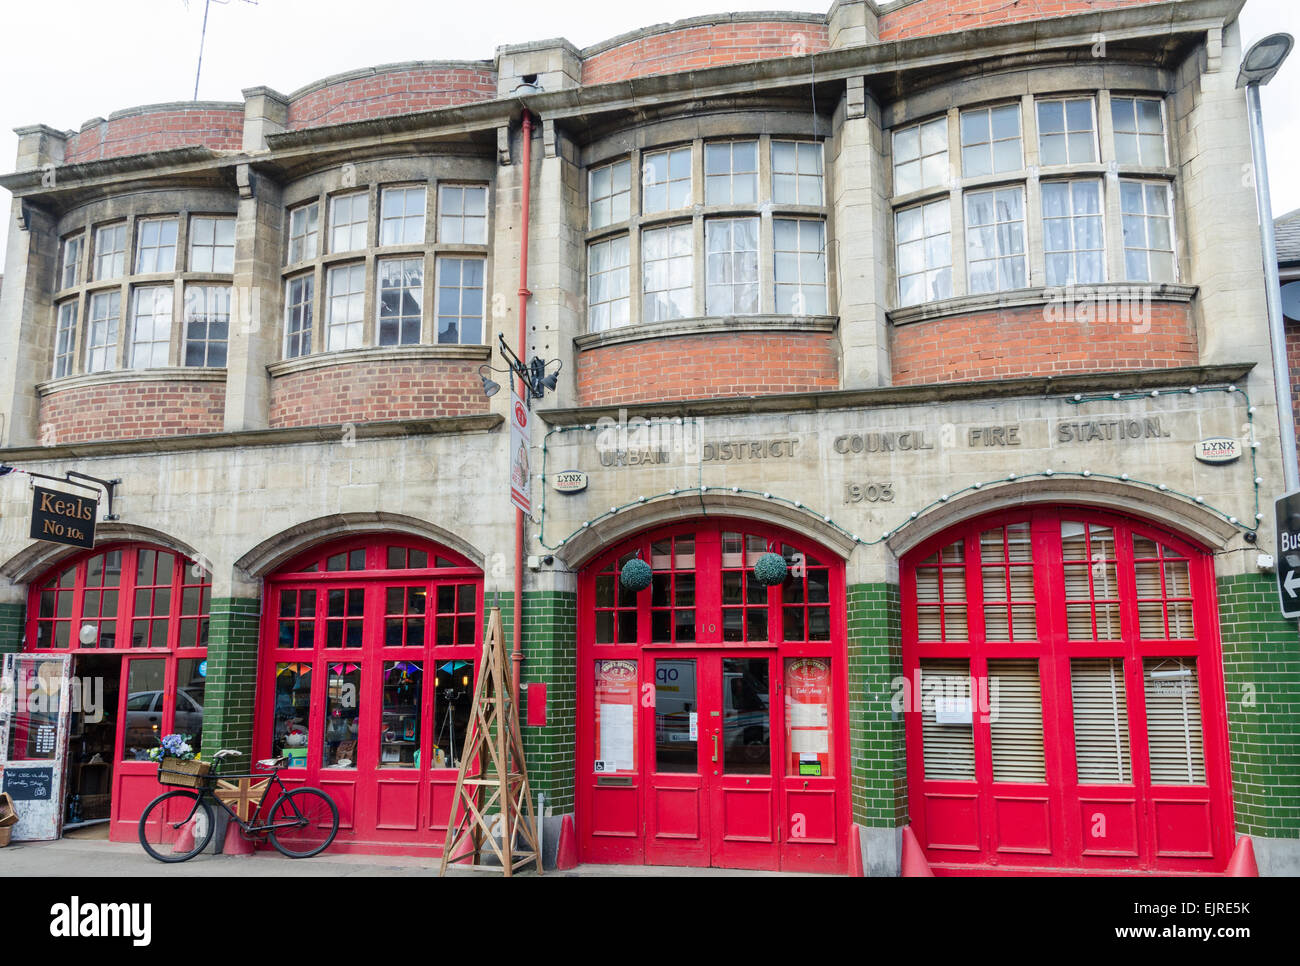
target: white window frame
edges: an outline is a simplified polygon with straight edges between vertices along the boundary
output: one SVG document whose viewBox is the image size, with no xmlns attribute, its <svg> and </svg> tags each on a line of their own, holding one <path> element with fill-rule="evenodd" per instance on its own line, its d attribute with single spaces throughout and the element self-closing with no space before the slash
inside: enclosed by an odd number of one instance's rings
<svg viewBox="0 0 1300 966">
<path fill-rule="evenodd" d="M 52 378 L 61 378 L 72 374 L 75 355 L 75 342 L 80 300 L 74 298 L 58 304 L 56 312 L 56 329 Z"/>
<path fill-rule="evenodd" d="M 927 189 L 947 186 L 952 179 L 949 158 L 949 141 L 948 118 L 943 116 L 895 130 L 892 135 L 893 169 L 893 194 L 897 196 Z M 915 154 L 904 140 L 914 133 L 916 137 Z"/>
<path fill-rule="evenodd" d="M 363 190 L 338 194 L 329 199 L 329 253 L 351 252 L 366 249 L 368 240 L 369 204 L 369 191 Z M 345 215 L 348 220 L 342 220 Z M 360 211 L 358 216 L 358 202 Z"/>
<path fill-rule="evenodd" d="M 895 242 L 895 261 L 897 280 L 897 298 L 899 307 L 922 304 L 953 297 L 953 257 L 951 211 L 950 199 L 946 195 L 938 200 L 909 206 L 896 210 L 894 220 Z M 903 272 L 903 249 L 905 245 L 916 245 L 921 257 L 919 270 L 912 272 Z M 901 220 L 919 211 L 921 219 L 921 233 L 914 237 L 905 238 L 901 229 Z M 905 296 L 905 282 L 918 277 L 922 280 L 922 298 L 910 299 Z M 947 248 L 947 261 L 932 257 L 936 245 L 943 243 Z M 934 292 L 936 283 L 941 291 Z"/>
<path fill-rule="evenodd" d="M 337 351 L 362 347 L 364 343 L 365 309 L 365 262 L 354 262 L 329 267 L 327 273 L 326 312 L 326 351 Z M 343 280 L 347 286 L 340 289 L 335 280 Z"/>
<path fill-rule="evenodd" d="M 483 184 L 441 184 L 438 189 L 438 242 L 445 244 L 485 245 L 487 241 L 487 186 Z M 470 197 L 481 199 L 475 206 L 482 208 L 482 214 L 468 212 Z M 476 230 L 480 237 L 476 240 L 473 236 Z"/>
<path fill-rule="evenodd" d="M 1134 96 L 1111 96 L 1112 121 L 1114 133 L 1116 160 L 1121 164 L 1133 164 L 1141 166 L 1164 167 L 1169 164 L 1165 100 L 1158 97 Z M 1157 104 L 1160 120 L 1159 132 L 1142 131 L 1138 105 L 1143 102 Z M 1123 104 L 1129 107 L 1123 119 L 1132 121 L 1132 130 L 1121 130 L 1119 110 Z M 1152 144 L 1157 139 L 1161 150 L 1158 158 L 1148 158 L 1148 153 L 1143 146 Z M 1131 142 L 1137 156 L 1127 158 L 1121 146 Z"/>
<path fill-rule="evenodd" d="M 314 316 L 314 273 L 309 272 L 285 279 L 285 325 L 284 358 L 289 359 L 311 354 Z M 296 342 L 297 351 L 293 351 Z"/>
<path fill-rule="evenodd" d="M 98 227 L 95 232 L 93 280 L 103 281 L 121 278 L 125 273 L 125 262 L 127 227 L 126 221 Z"/>
<path fill-rule="evenodd" d="M 286 264 L 294 264 L 316 258 L 319 252 L 319 237 L 320 233 L 319 214 L 320 206 L 318 200 L 295 207 L 289 211 L 290 228 Z"/>
<path fill-rule="evenodd" d="M 439 256 L 436 263 L 435 339 L 438 344 L 482 345 L 484 336 L 484 316 L 486 284 L 486 259 L 481 256 L 465 255 Z M 443 312 L 444 292 L 456 291 L 456 313 Z M 466 284 L 465 268 L 470 262 L 478 266 L 478 285 Z M 456 339 L 444 338 L 443 321 L 455 319 Z M 466 320 L 473 320 L 478 330 L 478 339 L 466 340 Z M 467 305 L 467 293 L 477 292 L 478 312 L 468 311 L 473 305 Z M 451 263 L 457 263 L 456 284 L 451 284 L 447 271 Z"/>
<path fill-rule="evenodd" d="M 380 192 L 379 246 L 410 245 L 423 245 L 425 240 L 425 221 L 427 209 L 427 191 L 425 185 L 397 185 L 382 188 Z M 400 198 L 400 213 L 394 214 L 389 213 L 389 200 Z M 418 211 L 412 204 L 412 198 L 418 198 Z"/>
<path fill-rule="evenodd" d="M 773 264 L 775 313 L 799 316 L 816 316 L 828 314 L 826 256 L 826 221 L 820 218 L 773 218 L 773 237 L 774 255 Z M 782 223 L 794 224 L 796 233 L 796 249 L 781 248 Z M 817 243 L 816 249 L 805 249 L 805 236 L 811 230 Z M 783 278 L 782 265 L 794 268 L 793 278 Z M 783 307 L 785 296 L 782 290 L 789 290 L 790 307 Z"/>
<path fill-rule="evenodd" d="M 593 230 L 625 222 L 631 217 L 631 159 L 626 158 L 595 167 L 588 171 L 588 214 L 589 228 Z"/>
<path fill-rule="evenodd" d="M 771 154 L 772 202 L 777 205 L 794 205 L 823 206 L 825 197 L 824 186 L 824 155 L 822 142 L 809 140 L 773 139 L 770 148 Z M 794 169 L 788 170 L 778 167 L 778 148 L 794 148 Z M 778 179 L 792 179 L 793 199 L 785 200 L 778 196 Z M 811 165 L 812 171 L 804 172 L 805 164 Z"/>
<path fill-rule="evenodd" d="M 1019 101 L 960 111 L 959 120 L 959 137 L 962 162 L 962 174 L 964 178 L 990 177 L 1024 169 L 1023 122 L 1021 106 Z M 995 114 L 1003 117 L 1014 116 L 1016 123 L 1016 132 L 1014 136 L 996 136 L 993 127 Z M 1013 144 L 1017 147 L 1013 166 L 1006 166 L 1006 162 L 999 163 L 999 145 Z M 969 159 L 978 151 L 987 160 L 988 170 L 972 170 Z M 973 122 L 983 115 L 984 132 L 968 132 L 968 121 Z M 974 138 L 968 141 L 968 134 L 987 133 L 987 139 Z"/>
<path fill-rule="evenodd" d="M 234 297 L 233 286 L 214 284 L 195 284 L 185 286 L 185 307 L 181 359 L 181 364 L 187 367 L 224 368 L 228 358 L 230 328 Z M 214 315 L 219 318 L 220 298 L 225 295 L 225 322 L 226 336 L 222 338 L 213 338 Z M 191 347 L 203 346 L 201 363 L 189 361 Z M 220 363 L 213 363 L 213 346 L 223 346 Z M 202 338 L 194 338 L 193 327 L 196 323 L 203 326 Z M 202 322 L 197 318 L 202 315 Z"/>
<path fill-rule="evenodd" d="M 733 205 L 756 206 L 760 203 L 759 190 L 759 141 L 755 139 L 704 141 L 705 205 Z M 737 147 L 747 147 L 752 149 L 753 164 L 751 169 L 747 167 L 737 167 Z M 726 170 L 711 170 L 714 160 L 721 157 L 724 148 L 726 152 Z M 743 197 L 737 191 L 737 184 L 750 184 L 749 197 Z M 726 185 L 725 198 L 720 188 Z"/>
<path fill-rule="evenodd" d="M 61 247 L 60 282 L 60 290 L 67 290 L 79 284 L 81 276 L 81 256 L 84 248 L 85 232 L 78 232 L 63 239 Z"/>
<path fill-rule="evenodd" d="M 973 295 L 990 294 L 1027 287 L 1029 283 L 1028 246 L 1026 226 L 1026 202 L 1024 185 L 1014 185 L 966 192 L 964 196 L 968 293 Z M 988 224 L 976 224 L 973 217 L 973 205 L 977 199 L 991 195 L 994 221 Z M 993 289 L 975 288 L 976 266 L 990 262 L 994 264 L 995 280 Z M 1003 195 L 1019 195 L 1019 217 L 1002 219 L 999 207 Z M 1004 281 L 1003 266 L 1018 262 L 1021 267 L 1021 281 Z M 993 245 L 991 250 L 982 245 L 976 246 L 976 230 L 991 230 Z M 1015 251 L 1013 240 L 1018 225 L 1020 251 Z"/>
<path fill-rule="evenodd" d="M 651 323 L 694 316 L 694 226 L 689 221 L 643 229 L 641 237 L 642 281 L 642 323 Z M 684 263 L 686 267 L 686 282 L 685 286 L 672 284 L 673 268 L 679 268 Z M 658 258 L 653 258 L 648 254 L 659 238 L 663 240 L 665 254 Z M 679 299 L 684 294 L 686 311 L 678 311 Z M 653 278 L 655 274 L 663 275 L 663 285 Z M 680 247 L 684 239 L 684 252 Z"/>
<path fill-rule="evenodd" d="M 87 321 L 87 334 L 85 350 L 85 373 L 91 373 L 115 370 L 117 363 L 117 345 L 121 314 L 120 288 L 94 293 L 90 296 Z M 102 304 L 104 311 L 96 312 Z"/>
<path fill-rule="evenodd" d="M 588 331 L 595 332 L 626 326 L 630 323 L 630 235 L 620 234 L 588 244 L 587 292 L 588 296 Z M 604 267 L 597 270 L 600 255 L 605 255 Z"/>
<path fill-rule="evenodd" d="M 233 273 L 235 241 L 235 218 L 226 216 L 191 216 L 190 227 L 189 272 L 229 275 Z M 211 242 L 206 241 L 206 225 L 211 224 Z M 222 240 L 223 227 L 228 226 L 228 243 Z M 229 266 L 224 268 L 224 260 L 228 256 Z"/>
<path fill-rule="evenodd" d="M 133 369 L 167 367 L 170 360 L 170 348 L 174 314 L 174 287 L 168 284 L 133 287 L 131 295 L 131 335 L 128 347 L 128 366 Z M 149 331 L 141 332 L 141 323 L 148 323 Z M 159 327 L 163 328 L 163 338 L 159 338 Z"/>
<path fill-rule="evenodd" d="M 756 215 L 706 219 L 705 225 L 705 267 L 706 316 L 758 315 L 762 310 L 762 267 L 760 253 L 762 247 L 760 218 Z M 752 224 L 754 244 L 752 248 L 737 248 L 735 226 L 741 222 Z M 736 281 L 737 270 L 752 253 L 754 267 L 753 276 Z M 713 247 L 714 231 L 724 225 L 728 226 L 728 240 L 725 246 Z M 743 294 L 752 298 L 752 309 L 738 309 L 738 296 Z M 715 267 L 726 267 L 721 276 L 715 273 Z M 726 291 L 726 306 L 717 300 Z"/>
<path fill-rule="evenodd" d="M 1036 101 L 1035 108 L 1038 131 L 1040 165 L 1044 167 L 1097 163 L 1099 156 L 1098 131 L 1096 99 L 1090 95 L 1085 97 L 1040 98 Z M 1043 108 L 1060 105 L 1062 130 L 1058 132 L 1044 132 Z M 1071 127 L 1070 104 L 1087 103 L 1089 113 L 1089 128 Z M 1065 161 L 1049 161 L 1046 157 L 1047 152 L 1045 146 L 1048 138 L 1061 138 L 1065 149 Z M 1087 137 L 1088 157 L 1076 156 L 1076 145 L 1085 134 Z"/>
<path fill-rule="evenodd" d="M 422 326 L 424 306 L 424 256 L 378 259 L 376 265 L 375 343 L 379 346 L 395 346 L 419 344 L 422 339 Z M 395 291 L 398 301 L 396 314 L 386 316 L 384 312 L 384 294 Z M 391 324 L 395 319 L 397 330 L 397 341 L 386 341 L 384 335 L 385 322 Z M 385 270 L 394 268 L 398 271 L 397 284 L 386 284 L 384 276 Z M 416 311 L 412 314 L 404 312 L 406 299 L 411 293 L 415 293 Z M 407 272 L 413 270 L 418 271 L 418 282 L 409 281 Z M 407 338 L 414 322 L 414 339 Z"/>
<path fill-rule="evenodd" d="M 694 202 L 692 149 L 690 145 L 679 147 L 645 153 L 642 157 L 642 209 L 644 214 L 653 214 L 689 208 Z M 685 177 L 673 174 L 674 162 L 684 157 L 686 165 Z M 664 203 L 661 207 L 654 205 L 651 200 L 655 191 L 663 187 Z M 675 192 L 679 194 L 684 186 L 685 195 L 680 204 L 673 204 Z M 661 169 L 663 177 L 659 177 Z"/>
<path fill-rule="evenodd" d="M 176 252 L 178 237 L 178 219 L 173 218 L 149 218 L 139 220 L 136 225 L 136 237 L 135 274 L 153 274 L 174 272 L 176 265 Z M 147 237 L 157 225 L 157 236 L 152 243 L 147 243 Z"/>
<path fill-rule="evenodd" d="M 1093 178 L 1059 181 L 1044 181 L 1040 183 L 1045 282 L 1050 287 L 1072 285 L 1102 284 L 1107 280 L 1105 214 L 1105 193 L 1103 181 Z M 1053 216 L 1048 214 L 1047 196 L 1050 190 L 1066 188 L 1067 215 Z M 1100 248 L 1080 248 L 1080 224 L 1094 219 L 1098 227 Z M 1077 189 L 1086 187 L 1095 189 L 1098 204 L 1096 212 L 1079 212 L 1076 200 Z M 1070 247 L 1063 249 L 1051 249 L 1051 233 L 1050 226 L 1051 222 L 1064 222 L 1068 228 Z M 1082 278 L 1079 273 L 1080 254 L 1094 254 L 1101 269 L 1097 278 Z M 1053 279 L 1051 265 L 1053 257 L 1069 256 L 1070 269 L 1065 279 Z"/>
<path fill-rule="evenodd" d="M 1167 182 L 1142 179 L 1120 179 L 1120 201 L 1123 230 L 1123 249 L 1126 281 L 1151 282 L 1156 284 L 1177 282 L 1178 277 L 1177 243 L 1173 213 L 1173 198 L 1172 187 Z M 1169 278 L 1155 279 L 1151 270 L 1151 255 L 1154 251 L 1169 255 L 1171 268 Z M 1150 223 L 1154 220 L 1162 221 L 1167 224 L 1169 248 L 1152 246 Z M 1125 185 L 1140 185 L 1143 204 L 1143 212 L 1131 212 L 1127 210 Z M 1145 277 L 1135 278 L 1129 270 L 1129 255 L 1136 252 L 1144 253 Z M 1165 214 L 1151 214 L 1150 203 L 1151 196 L 1148 189 L 1161 189 L 1165 199 Z M 1132 237 L 1130 231 L 1136 217 L 1141 219 L 1143 244 L 1139 247 L 1131 244 Z"/>
</svg>

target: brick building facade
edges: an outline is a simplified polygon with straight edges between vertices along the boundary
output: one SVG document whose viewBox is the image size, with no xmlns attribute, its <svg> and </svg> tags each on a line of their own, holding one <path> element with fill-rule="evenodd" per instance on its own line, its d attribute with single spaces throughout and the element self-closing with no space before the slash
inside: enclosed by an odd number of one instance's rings
<svg viewBox="0 0 1300 966">
<path fill-rule="evenodd" d="M 340 804 L 340 849 L 438 854 L 485 611 L 522 624 L 522 683 L 547 686 L 522 735 L 552 845 L 569 834 L 583 860 L 896 874 L 911 834 L 937 871 L 1222 872 L 1240 836 L 1250 835 L 1265 874 L 1300 869 L 1300 654 L 1256 557 L 1275 551 L 1267 507 L 1283 486 L 1265 307 L 1243 94 L 1235 89 L 1243 0 L 1068 0 L 1046 3 L 837 0 L 827 14 L 730 14 L 657 25 L 583 49 L 557 39 L 502 47 L 491 60 L 384 65 L 324 79 L 289 95 L 255 86 L 238 102 L 141 106 L 67 132 L 41 125 L 20 129 L 0 316 L 0 461 L 21 471 L 122 480 L 94 548 L 80 553 L 28 537 L 30 495 L 20 472 L 0 479 L 0 650 L 66 655 L 113 678 L 121 725 L 104 740 L 112 778 L 95 802 L 123 841 L 157 786 L 144 754 L 157 731 L 201 728 L 202 748 L 291 756 L 290 778 L 324 786 Z M 536 402 L 525 562 L 514 561 L 507 395 L 481 391 L 499 334 L 517 341 L 516 290 L 527 290 L 527 343 L 515 349 L 560 371 L 557 391 Z M 1210 437 L 1236 441 L 1235 462 L 1199 462 L 1195 444 Z M 764 585 L 754 567 L 766 553 L 785 559 L 785 580 Z M 652 564 L 652 586 L 636 592 L 622 578 L 633 558 Z M 65 762 L 68 795 L 87 779 L 74 746 Z M 585 489 L 558 492 L 558 472 L 585 473 Z M 525 566 L 522 615 L 511 606 L 515 566 Z"/>
</svg>

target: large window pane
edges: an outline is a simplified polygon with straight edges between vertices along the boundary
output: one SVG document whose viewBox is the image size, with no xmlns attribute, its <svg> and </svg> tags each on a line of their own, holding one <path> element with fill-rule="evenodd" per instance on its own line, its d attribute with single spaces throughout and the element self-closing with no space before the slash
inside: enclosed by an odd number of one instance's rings
<svg viewBox="0 0 1300 966">
<path fill-rule="evenodd" d="M 966 194 L 969 291 L 974 294 L 1024 288 L 1027 284 L 1027 266 L 1024 225 L 1024 188 L 1014 187 Z"/>
<path fill-rule="evenodd" d="M 276 665 L 274 711 L 272 741 L 274 754 L 289 757 L 288 767 L 306 767 L 307 759 L 313 665 L 309 663 L 280 663 Z"/>
<path fill-rule="evenodd" d="M 895 215 L 896 259 L 900 307 L 953 297 L 950 203 L 945 197 L 939 201 L 902 210 Z"/>
<path fill-rule="evenodd" d="M 423 682 L 423 661 L 390 661 L 383 664 L 382 699 L 382 716 L 380 724 L 378 761 L 381 767 L 419 767 Z"/>
<path fill-rule="evenodd" d="M 424 258 L 386 259 L 378 261 L 378 285 L 377 342 L 382 346 L 418 344 L 420 340 L 423 309 L 423 282 Z"/>
<path fill-rule="evenodd" d="M 589 331 L 596 332 L 628 324 L 630 295 L 629 270 L 629 238 L 625 234 L 617 237 L 594 243 L 588 246 L 588 297 Z"/>
<path fill-rule="evenodd" d="M 123 761 L 146 760 L 151 749 L 159 747 L 164 732 L 165 678 L 166 660 L 162 658 L 133 659 L 129 662 L 127 683 L 126 726 L 123 748 Z"/>
<path fill-rule="evenodd" d="M 1105 281 L 1105 254 L 1101 183 L 1097 181 L 1051 182 L 1042 184 L 1044 242 L 1047 282 L 1051 286 L 1099 283 Z"/>
<path fill-rule="evenodd" d="M 327 673 L 326 700 L 323 730 L 322 767 L 354 768 L 358 762 L 358 739 L 361 721 L 360 713 L 361 695 L 361 666 L 354 663 L 332 662 L 326 664 Z"/>
<path fill-rule="evenodd" d="M 777 314 L 820 315 L 827 313 L 825 223 L 819 219 L 773 219 L 774 239 L 775 302 Z"/>
<path fill-rule="evenodd" d="M 1143 663 L 1148 747 L 1152 783 L 1171 785 L 1200 785 L 1206 782 L 1205 772 L 1197 668 L 1195 658 L 1147 658 Z"/>
<path fill-rule="evenodd" d="M 897 131 L 893 134 L 894 194 L 901 195 L 926 188 L 942 186 L 950 180 L 948 156 L 948 122 L 945 116 Z"/>
<path fill-rule="evenodd" d="M 690 223 L 643 231 L 642 237 L 643 289 L 643 322 L 653 322 L 688 317 L 694 314 L 693 263 L 693 230 Z"/>
<path fill-rule="evenodd" d="M 738 218 L 734 219 L 710 219 L 706 223 L 706 310 L 709 315 L 730 315 L 757 314 L 759 310 L 759 269 L 758 248 L 759 222 L 757 218 Z"/>
<path fill-rule="evenodd" d="M 474 662 L 463 660 L 445 660 L 438 663 L 436 672 L 434 702 L 435 724 L 435 741 L 432 768 L 459 768 L 469 725 L 475 681 L 474 674 Z"/>
</svg>

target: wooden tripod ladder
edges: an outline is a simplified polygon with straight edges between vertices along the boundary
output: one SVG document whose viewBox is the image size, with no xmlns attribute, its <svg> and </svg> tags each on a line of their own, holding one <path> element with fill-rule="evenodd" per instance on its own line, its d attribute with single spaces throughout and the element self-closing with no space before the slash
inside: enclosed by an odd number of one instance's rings
<svg viewBox="0 0 1300 966">
<path fill-rule="evenodd" d="M 499 608 L 491 609 L 470 716 L 439 873 L 443 877 L 450 863 L 470 858 L 469 866 L 481 867 L 487 846 L 495 855 L 506 878 L 530 862 L 535 862 L 539 876 L 542 872 L 537 843 L 536 827 L 517 710 L 512 699 L 512 689 Z M 493 835 L 487 814 L 496 806 L 500 815 L 500 843 Z M 531 851 L 516 851 L 515 835 L 520 834 Z"/>
</svg>

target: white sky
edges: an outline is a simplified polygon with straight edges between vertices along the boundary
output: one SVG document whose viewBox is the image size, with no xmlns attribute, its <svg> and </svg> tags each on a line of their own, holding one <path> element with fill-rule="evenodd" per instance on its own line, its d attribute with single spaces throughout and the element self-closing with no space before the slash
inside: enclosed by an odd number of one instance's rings
<svg viewBox="0 0 1300 966">
<path fill-rule="evenodd" d="M 644 10 L 637 4 L 578 2 L 571 0 L 479 0 L 466 7 L 440 0 L 426 3 L 397 0 L 262 0 L 255 6 L 236 0 L 221 5 L 213 0 L 209 15 L 199 99 L 241 101 L 241 89 L 265 84 L 286 94 L 315 80 L 345 70 L 405 60 L 491 59 L 497 46 L 563 36 L 580 48 L 649 24 L 718 12 L 722 5 L 743 10 L 790 9 L 826 13 L 831 0 L 660 0 Z M 12 171 L 17 144 L 12 128 L 35 123 L 76 131 L 85 120 L 137 105 L 192 98 L 204 0 L 26 0 L 3 5 L 5 47 L 0 57 L 0 170 Z M 1300 179 L 1292 174 L 1300 145 L 1300 58 L 1298 51 L 1263 94 L 1275 213 L 1300 208 Z M 1294 0 L 1250 0 L 1241 16 L 1246 44 L 1277 30 L 1300 35 L 1300 4 Z M 0 209 L 8 209 L 9 194 L 0 190 Z M 7 240 L 0 232 L 0 256 Z"/>
</svg>

